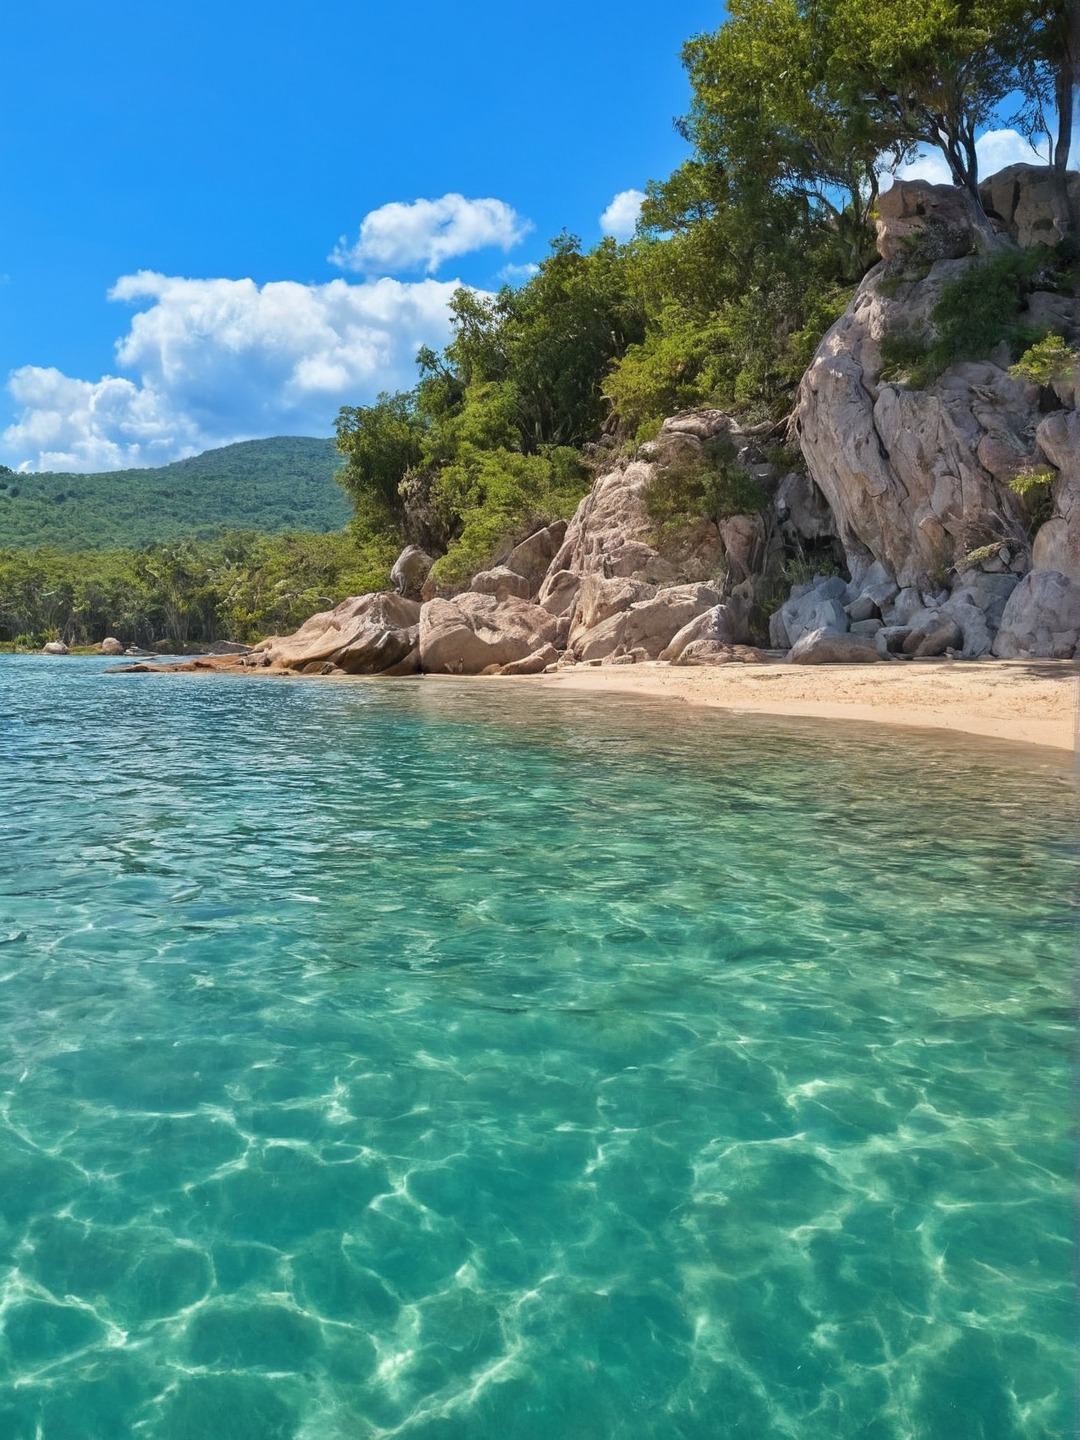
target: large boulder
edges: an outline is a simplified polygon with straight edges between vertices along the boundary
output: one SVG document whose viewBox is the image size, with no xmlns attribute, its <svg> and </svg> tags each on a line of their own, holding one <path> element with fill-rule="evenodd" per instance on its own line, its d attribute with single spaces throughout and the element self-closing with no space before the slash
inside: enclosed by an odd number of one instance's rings
<svg viewBox="0 0 1080 1440">
<path fill-rule="evenodd" d="M 717 589 L 704 583 L 661 588 L 656 594 L 612 615 L 573 640 L 573 648 L 579 659 L 586 661 L 607 659 L 619 653 L 642 649 L 648 659 L 655 659 L 669 645 L 675 634 L 697 615 L 719 604 L 722 597 Z"/>
<path fill-rule="evenodd" d="M 251 659 L 261 665 L 301 671 L 326 667 L 350 674 L 411 674 L 420 668 L 418 647 L 420 603 L 387 591 L 348 598 L 331 611 L 317 613 L 289 637 L 270 637 L 253 648 Z"/>
<path fill-rule="evenodd" d="M 411 599 L 419 600 L 422 588 L 434 562 L 431 556 L 420 547 L 415 545 L 409 545 L 400 553 L 391 569 L 391 583 L 396 593 Z"/>
<path fill-rule="evenodd" d="M 809 476 L 803 473 L 791 472 L 782 477 L 773 498 L 773 505 L 783 533 L 793 540 L 817 540 L 836 536 L 835 519 L 822 492 Z"/>
<path fill-rule="evenodd" d="M 527 601 L 510 597 L 500 602 L 494 595 L 467 592 L 451 598 L 435 598 L 424 604 L 420 613 L 419 646 L 422 669 L 430 673 L 478 674 L 492 666 L 502 667 L 525 658 L 556 642 L 559 620 L 542 608 Z"/>
<path fill-rule="evenodd" d="M 527 582 L 526 598 L 533 598 L 537 593 L 565 537 L 567 529 L 567 521 L 559 521 L 538 530 L 514 547 L 502 563 L 508 569 L 523 577 Z"/>
<path fill-rule="evenodd" d="M 689 647 L 709 645 L 720 647 L 745 646 L 750 644 L 751 638 L 748 603 L 740 596 L 731 595 L 725 600 L 693 618 L 677 632 L 659 656 L 660 660 L 675 664 Z M 698 649 L 695 653 L 704 654 L 704 649 Z"/>
<path fill-rule="evenodd" d="M 821 630 L 844 634 L 849 628 L 849 618 L 843 605 L 848 591 L 848 583 L 840 577 L 818 577 L 811 583 L 794 588 L 788 600 L 770 618 L 770 641 L 777 649 L 787 649 L 795 645 L 804 635 Z"/>
<path fill-rule="evenodd" d="M 982 181 L 979 187 L 980 198 L 987 213 L 1019 246 L 1053 245 L 1080 226 L 1080 174 L 1074 171 L 1063 174 L 1048 166 L 1019 163 L 1010 166 Z"/>
<path fill-rule="evenodd" d="M 42 654 L 53 656 L 62 656 L 69 655 L 70 651 L 68 646 L 62 642 L 58 641 L 52 641 L 46 643 L 42 648 Z"/>
<path fill-rule="evenodd" d="M 108 636 L 103 639 L 99 647 L 102 654 L 110 656 L 123 655 L 125 647 L 116 637 Z"/>
<path fill-rule="evenodd" d="M 993 654 L 1000 658 L 1070 658 L 1075 655 L 1080 636 L 1080 587 L 1060 572 L 1036 570 L 1027 574 L 1016 587 L 1005 605 L 1001 624 L 993 644 Z"/>
<path fill-rule="evenodd" d="M 1010 248 L 1012 241 L 995 232 L 963 189 L 911 181 L 898 184 L 880 197 L 879 249 L 887 261 L 867 274 L 840 320 L 827 333 L 801 383 L 793 425 L 811 476 L 829 503 L 850 571 L 857 579 L 872 560 L 883 563 L 901 587 L 925 588 L 989 543 L 998 542 L 1009 554 L 1008 566 L 1021 575 L 1031 563 L 1024 508 L 1008 484 L 1017 474 L 1041 463 L 1044 452 L 1034 441 L 1046 399 L 1037 385 L 1011 373 L 1004 348 L 987 359 L 954 364 L 921 389 L 911 385 L 885 343 L 906 334 L 927 345 L 935 338 L 933 313 L 944 292 L 979 261 L 977 253 Z M 1036 227 L 1033 217 L 1046 211 L 1041 167 L 1012 167 L 986 182 L 983 191 L 1025 244 L 1056 236 L 1057 230 Z M 1080 333 L 1080 302 L 1063 292 L 1037 291 L 1026 296 L 1025 324 L 1052 329 L 1072 340 Z M 1054 386 L 1065 408 L 1075 406 L 1075 382 Z M 1059 525 L 1045 537 L 1055 560 L 1061 560 Z M 1076 192 L 1080 177 L 1072 176 L 1067 185 Z"/>
<path fill-rule="evenodd" d="M 877 197 L 877 249 L 884 260 L 916 260 L 923 262 L 962 257 L 973 252 L 979 239 L 985 236 L 988 227 L 966 191 L 954 186 L 917 179 L 897 182 Z"/>
<path fill-rule="evenodd" d="M 1054 514 L 1040 528 L 1035 537 L 1032 552 L 1033 569 L 1058 571 L 1076 584 L 1080 584 L 1080 413 L 1059 411 L 1046 417 L 1039 425 L 1035 437 L 1040 449 L 1057 471 L 1052 488 Z"/>
<path fill-rule="evenodd" d="M 878 649 L 872 637 L 848 633 L 838 633 L 822 629 L 804 634 L 792 648 L 788 657 L 790 663 L 799 665 L 828 664 L 876 663 L 886 658 Z"/>
<path fill-rule="evenodd" d="M 608 578 L 596 573 L 588 573 L 581 579 L 571 632 L 571 643 L 612 616 L 627 610 L 633 605 L 650 599 L 657 594 L 657 587 L 645 581 L 624 577 Z"/>
<path fill-rule="evenodd" d="M 533 590 L 528 579 L 505 565 L 477 573 L 473 578 L 470 589 L 476 593 L 492 595 L 501 601 L 508 598 L 529 599 Z"/>
</svg>

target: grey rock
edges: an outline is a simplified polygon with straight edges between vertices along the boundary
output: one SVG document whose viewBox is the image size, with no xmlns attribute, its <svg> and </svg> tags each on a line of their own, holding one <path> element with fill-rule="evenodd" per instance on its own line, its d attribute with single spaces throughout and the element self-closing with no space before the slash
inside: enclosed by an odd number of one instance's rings
<svg viewBox="0 0 1080 1440">
<path fill-rule="evenodd" d="M 863 594 L 844 608 L 852 625 L 871 620 L 879 614 L 879 608 L 877 603 L 871 596 Z"/>
<path fill-rule="evenodd" d="M 993 654 L 1000 658 L 1068 658 L 1074 654 L 1080 635 L 1080 587 L 1060 572 L 1033 570 L 1021 579 L 1006 603 L 1000 627 L 993 643 Z"/>
<path fill-rule="evenodd" d="M 1032 569 L 1051 570 L 1064 574 L 1074 583 L 1080 584 L 1080 413 L 1059 411 L 1046 417 L 1037 427 L 1036 440 L 1040 450 L 1058 471 L 1051 490 L 1055 513 L 1040 528 L 1035 538 L 1032 553 Z"/>
<path fill-rule="evenodd" d="M 567 521 L 558 521 L 535 532 L 513 548 L 503 562 L 505 567 L 524 577 L 528 581 L 527 599 L 536 594 L 565 538 L 567 527 Z"/>
<path fill-rule="evenodd" d="M 748 645 L 730 644 L 707 638 L 693 641 L 683 648 L 672 664 L 678 666 L 707 666 L 733 664 L 752 664 L 765 663 L 766 657 L 760 649 Z"/>
<path fill-rule="evenodd" d="M 930 183 L 924 180 L 897 181 L 878 197 L 877 248 L 883 259 L 914 263 L 966 256 L 974 251 L 979 239 L 984 237 L 988 228 L 966 191 L 951 185 Z"/>
<path fill-rule="evenodd" d="M 124 653 L 124 646 L 117 638 L 109 636 L 102 640 L 100 647 L 101 653 L 110 656 L 116 656 Z"/>
<path fill-rule="evenodd" d="M 850 627 L 850 633 L 868 636 L 873 636 L 883 628 L 883 623 L 880 619 L 874 618 L 869 618 L 864 620 L 853 622 Z"/>
<path fill-rule="evenodd" d="M 936 625 L 927 631 L 918 630 L 912 631 L 903 645 L 904 653 L 912 654 L 917 658 L 926 658 L 944 655 L 946 650 L 963 648 L 963 633 L 956 621 L 950 618 L 942 617 Z"/>
<path fill-rule="evenodd" d="M 42 654 L 54 656 L 64 656 L 70 654 L 69 647 L 61 641 L 52 641 L 46 643 L 42 648 Z"/>
<path fill-rule="evenodd" d="M 539 592 L 538 603 L 554 615 L 562 615 L 569 614 L 575 604 L 582 582 L 581 576 L 569 570 L 559 570 L 546 576 Z"/>
<path fill-rule="evenodd" d="M 791 649 L 788 659 L 792 664 L 833 664 L 878 663 L 884 658 L 879 652 L 873 640 L 863 636 L 846 633 L 836 633 L 822 629 L 805 634 Z"/>
<path fill-rule="evenodd" d="M 832 514 L 824 495 L 809 475 L 793 472 L 782 477 L 775 493 L 773 503 L 775 511 L 785 533 L 800 539 L 817 540 L 834 536 L 836 532 Z"/>
<path fill-rule="evenodd" d="M 906 626 L 883 626 L 873 637 L 875 646 L 879 653 L 886 659 L 890 656 L 904 653 L 904 644 L 911 632 L 910 628 Z"/>
<path fill-rule="evenodd" d="M 1011 452 L 1019 466 L 1035 455 L 1032 433 L 1038 416 L 1038 388 L 990 361 L 957 363 L 923 389 L 912 389 L 900 379 L 882 380 L 882 338 L 906 330 L 926 331 L 932 324 L 929 316 L 946 286 L 968 270 L 972 259 L 942 259 L 933 264 L 929 275 L 895 295 L 883 283 L 889 275 L 879 266 L 864 279 L 845 313 L 824 338 L 801 383 L 794 422 L 811 476 L 827 498 L 852 575 L 878 560 L 901 587 L 926 588 L 931 576 L 948 570 L 990 530 L 1018 554 L 1027 550 L 1024 521 L 1016 495 L 979 460 L 980 445 L 984 455 Z"/>
</svg>

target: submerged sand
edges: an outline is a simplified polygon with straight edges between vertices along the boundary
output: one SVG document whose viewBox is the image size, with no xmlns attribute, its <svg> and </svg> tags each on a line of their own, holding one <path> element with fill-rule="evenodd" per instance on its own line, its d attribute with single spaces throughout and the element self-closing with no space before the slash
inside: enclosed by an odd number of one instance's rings
<svg viewBox="0 0 1080 1440">
<path fill-rule="evenodd" d="M 952 731 L 1068 751 L 1077 749 L 1080 664 L 1066 661 L 1015 661 L 955 662 L 935 660 L 884 665 L 804 667 L 778 663 L 692 668 L 650 664 L 628 666 L 578 667 L 520 682 L 558 689 L 641 695 L 746 712 L 841 721 L 850 720 Z"/>
</svg>

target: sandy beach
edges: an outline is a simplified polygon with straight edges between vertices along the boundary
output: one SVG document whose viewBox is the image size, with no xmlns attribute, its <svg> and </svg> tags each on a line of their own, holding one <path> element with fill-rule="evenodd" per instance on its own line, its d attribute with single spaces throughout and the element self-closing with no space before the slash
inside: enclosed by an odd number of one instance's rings
<svg viewBox="0 0 1080 1440">
<path fill-rule="evenodd" d="M 1080 666 L 1068 661 L 1007 661 L 960 662 L 934 661 L 888 665 L 795 667 L 783 663 L 692 668 L 654 664 L 603 667 L 581 666 L 523 682 L 563 690 L 601 691 L 666 698 L 692 704 L 774 715 L 869 722 L 944 730 L 1066 751 L 1077 749 Z"/>
</svg>

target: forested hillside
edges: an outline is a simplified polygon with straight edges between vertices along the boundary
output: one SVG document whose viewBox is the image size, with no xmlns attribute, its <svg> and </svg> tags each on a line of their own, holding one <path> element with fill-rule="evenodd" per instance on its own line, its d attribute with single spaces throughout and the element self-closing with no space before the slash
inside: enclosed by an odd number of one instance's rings
<svg viewBox="0 0 1080 1440">
<path fill-rule="evenodd" d="M 141 546 L 167 540 L 209 538 L 229 529 L 274 533 L 296 530 L 321 532 L 340 529 L 349 517 L 349 505 L 333 476 L 340 462 L 332 438 L 279 437 L 233 444 L 159 468 L 127 470 L 98 474 L 0 472 L 0 547 L 50 547 L 69 551 Z"/>
</svg>

